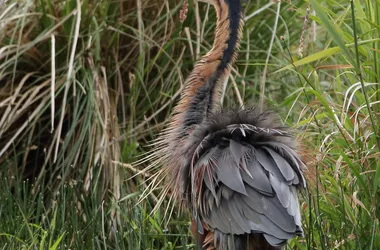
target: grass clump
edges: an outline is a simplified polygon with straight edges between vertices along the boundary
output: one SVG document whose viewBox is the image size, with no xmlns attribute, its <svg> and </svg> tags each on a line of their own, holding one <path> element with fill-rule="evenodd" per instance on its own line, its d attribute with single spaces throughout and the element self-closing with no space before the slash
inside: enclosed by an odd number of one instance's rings
<svg viewBox="0 0 380 250">
<path fill-rule="evenodd" d="M 0 91 L 0 162 L 1 200 L 7 201 L 0 205 L 2 220 L 0 228 L 0 244 L 7 249 L 29 248 L 94 249 L 100 248 L 129 249 L 160 248 L 181 241 L 187 244 L 187 230 L 177 229 L 177 235 L 166 238 L 162 229 L 158 227 L 161 215 L 149 216 L 149 202 L 136 206 L 141 182 L 139 177 L 127 180 L 134 174 L 135 169 L 128 162 L 136 161 L 136 156 L 142 153 L 139 143 L 150 139 L 152 129 L 145 126 L 152 118 L 143 117 L 156 111 L 168 99 L 159 93 L 164 92 L 170 93 L 171 87 L 160 83 L 166 80 L 162 77 L 149 81 L 148 72 L 159 72 L 161 67 L 154 60 L 178 70 L 174 61 L 166 60 L 168 53 L 160 45 L 166 43 L 169 37 L 157 38 L 156 29 L 164 20 L 169 33 L 173 28 L 174 21 L 170 20 L 171 11 L 151 1 L 138 6 L 129 2 L 89 1 L 8 1 L 2 8 L 1 20 Z M 149 17 L 150 21 L 163 14 L 167 16 L 141 31 L 136 29 L 138 21 L 144 16 L 136 17 L 138 7 L 145 11 L 144 18 L 155 11 L 155 15 Z M 139 53 L 139 46 L 143 46 L 145 54 Z M 156 57 L 160 50 L 166 57 Z M 151 88 L 147 88 L 146 82 L 152 84 Z"/>
<path fill-rule="evenodd" d="M 194 248 L 188 232 L 189 218 L 174 208 L 170 222 L 165 220 L 168 211 L 164 207 L 154 214 L 150 214 L 157 198 L 153 195 L 138 204 L 150 173 L 135 175 L 140 167 L 133 164 L 147 149 L 145 145 L 162 129 L 181 90 L 184 80 L 197 58 L 212 47 L 215 13 L 209 5 L 189 1 L 188 19 L 180 26 L 179 16 L 182 0 L 158 1 L 25 0 L 0 2 L 0 244 L 5 249 L 190 249 Z M 302 200 L 303 218 L 306 238 L 289 241 L 288 249 L 376 249 L 380 247 L 379 212 L 380 152 L 380 83 L 379 39 L 380 11 L 378 5 L 369 1 L 340 1 L 321 3 L 317 0 L 270 3 L 262 0 L 245 2 L 246 23 L 239 56 L 223 98 L 224 105 L 264 102 L 280 112 L 285 123 L 297 130 L 308 154 L 308 189 Z M 301 36 L 302 51 L 303 57 L 298 56 Z"/>
<path fill-rule="evenodd" d="M 307 246 L 316 249 L 377 249 L 380 245 L 379 232 L 379 194 L 378 190 L 379 178 L 379 110 L 379 73 L 378 48 L 380 44 L 378 38 L 379 30 L 376 24 L 379 15 L 378 8 L 369 2 L 363 3 L 356 1 L 334 5 L 334 11 L 329 10 L 329 6 L 322 5 L 317 1 L 311 0 L 311 5 L 316 15 L 310 17 L 319 25 L 319 29 L 327 30 L 326 39 L 316 43 L 319 51 L 293 63 L 292 69 L 300 76 L 303 94 L 307 98 L 301 113 L 300 122 L 307 131 L 305 135 L 310 138 L 311 146 L 316 150 L 314 167 L 309 169 L 315 176 L 315 180 L 309 180 L 309 192 L 308 202 L 309 212 L 305 213 L 305 221 L 307 229 Z M 297 102 L 304 98 L 300 96 Z"/>
</svg>

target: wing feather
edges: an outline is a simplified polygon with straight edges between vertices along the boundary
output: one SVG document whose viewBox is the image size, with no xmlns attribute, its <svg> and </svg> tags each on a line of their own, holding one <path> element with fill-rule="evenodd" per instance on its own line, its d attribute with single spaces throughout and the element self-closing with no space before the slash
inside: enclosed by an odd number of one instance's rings
<svg viewBox="0 0 380 250">
<path fill-rule="evenodd" d="M 244 194 L 246 194 L 246 191 L 243 182 L 239 167 L 238 167 L 231 156 L 230 150 L 231 149 L 228 148 L 224 149 L 221 157 L 219 158 L 218 163 L 216 170 L 217 175 L 220 181 L 225 185 L 231 189 L 237 192 Z"/>
<path fill-rule="evenodd" d="M 264 234 L 265 239 L 273 246 L 280 246 L 282 245 L 287 241 L 279 239 L 273 236 L 268 234 Z"/>
<path fill-rule="evenodd" d="M 268 178 L 262 166 L 254 159 L 244 159 L 244 161 L 252 177 L 251 177 L 244 173 L 241 174 L 244 181 L 246 183 L 261 193 L 265 194 L 266 195 L 273 195 L 273 191 Z"/>
<path fill-rule="evenodd" d="M 297 154 L 293 149 L 286 145 L 282 143 L 278 142 L 268 141 L 269 142 L 261 143 L 257 143 L 260 144 L 270 146 L 274 149 L 280 150 L 285 156 L 291 160 L 290 164 L 294 166 L 293 168 L 298 176 L 302 181 L 302 187 L 306 187 L 306 181 L 302 173 L 300 164 L 301 165 L 304 165 L 300 159 L 298 158 Z"/>
<path fill-rule="evenodd" d="M 287 232 L 295 232 L 296 228 L 295 221 L 294 223 L 294 218 L 288 214 L 286 208 L 283 207 L 277 199 L 271 198 L 263 198 L 263 200 L 265 212 L 266 217 L 282 229 Z"/>
<path fill-rule="evenodd" d="M 200 147 L 199 158 L 195 157 L 195 171 L 199 171 L 203 168 L 203 181 L 202 187 L 199 194 L 203 204 L 198 204 L 197 211 L 201 218 L 215 234 L 214 241 L 225 246 L 221 249 L 227 249 L 239 241 L 234 241 L 233 237 L 253 233 L 263 234 L 266 240 L 273 246 L 281 246 L 289 239 L 297 235 L 302 235 L 301 220 L 298 199 L 296 191 L 298 187 L 306 185 L 301 170 L 302 162 L 292 148 L 279 141 L 264 140 L 260 137 L 253 137 L 254 133 L 263 133 L 264 129 L 246 130 L 241 125 L 239 129 L 233 129 L 227 133 L 215 131 L 214 136 L 207 136 L 212 139 L 204 144 L 207 148 Z M 281 133 L 273 130 L 269 133 Z"/>
<path fill-rule="evenodd" d="M 271 173 L 278 178 L 284 179 L 284 178 L 279 169 L 277 168 L 275 163 L 273 159 L 268 157 L 264 150 L 263 150 L 260 148 L 255 150 L 255 155 L 258 161 L 267 171 Z"/>
<path fill-rule="evenodd" d="M 223 215 L 223 216 L 227 225 L 228 226 L 224 229 L 229 233 L 233 232 L 237 232 L 237 234 L 241 234 L 244 233 L 243 231 L 238 224 L 236 220 L 232 215 L 228 205 L 229 203 L 228 201 L 224 200 L 221 205 L 220 210 Z"/>
<path fill-rule="evenodd" d="M 272 186 L 275 191 L 278 198 L 282 205 L 286 208 L 290 207 L 289 206 L 290 201 L 290 197 L 291 193 L 290 192 L 289 187 L 286 183 L 282 182 L 276 177 L 272 174 L 270 174 L 270 178 L 269 176 L 271 186 Z"/>
<path fill-rule="evenodd" d="M 243 145 L 233 140 L 229 140 L 230 142 L 230 149 L 236 163 L 237 164 L 239 164 L 240 160 L 242 157 L 249 149 Z"/>
<path fill-rule="evenodd" d="M 251 232 L 251 228 L 249 226 L 249 222 L 248 224 L 246 218 L 243 218 L 243 216 L 241 212 L 239 210 L 236 203 L 234 202 L 228 202 L 229 209 L 231 213 L 232 218 L 234 218 L 234 219 L 241 228 L 242 229 L 241 233 L 249 233 Z"/>
<path fill-rule="evenodd" d="M 268 236 L 266 238 L 272 245 L 281 245 L 288 239 L 301 232 L 298 200 L 295 192 L 296 188 L 292 183 L 291 176 L 293 179 L 297 176 L 288 162 L 286 173 L 281 171 L 281 167 L 286 160 L 282 158 L 280 154 L 264 149 L 249 150 L 243 154 L 238 154 L 226 146 L 217 162 L 216 174 L 218 183 L 213 184 L 209 183 L 205 185 L 208 189 L 211 185 L 217 187 L 214 195 L 207 195 L 207 199 L 212 198 L 216 200 L 207 203 L 209 212 L 202 215 L 211 228 L 227 234 L 233 233 L 237 235 L 249 233 L 263 233 Z M 244 160 L 252 178 L 239 166 Z M 289 171 L 293 171 L 293 177 L 287 172 Z M 237 145 L 231 143 L 237 150 Z M 216 181 L 216 178 L 210 180 Z M 205 174 L 204 178 L 208 178 Z"/>
<path fill-rule="evenodd" d="M 271 156 L 285 179 L 288 181 L 289 181 L 293 180 L 295 175 L 294 171 L 291 167 L 289 163 L 282 157 L 277 153 L 271 149 L 266 147 L 263 147 Z"/>
</svg>

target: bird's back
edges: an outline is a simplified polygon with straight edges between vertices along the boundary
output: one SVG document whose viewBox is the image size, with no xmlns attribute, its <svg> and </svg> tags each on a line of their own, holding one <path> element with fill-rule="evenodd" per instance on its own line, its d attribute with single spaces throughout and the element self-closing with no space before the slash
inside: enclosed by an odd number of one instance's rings
<svg viewBox="0 0 380 250">
<path fill-rule="evenodd" d="M 263 250 L 266 242 L 267 249 L 275 249 L 285 244 L 287 240 L 297 235 L 302 235 L 301 220 L 296 189 L 306 185 L 301 170 L 302 162 L 295 151 L 292 137 L 281 124 L 272 112 L 261 112 L 257 109 L 246 109 L 244 110 L 232 110 L 216 113 L 193 131 L 185 148 L 188 166 L 183 169 L 190 169 L 182 185 L 185 197 L 194 214 L 198 238 L 203 238 L 203 244 L 206 249 L 214 247 L 221 250 L 244 249 L 255 249 L 256 244 Z"/>
<path fill-rule="evenodd" d="M 275 114 L 268 111 L 261 112 L 261 108 L 222 110 L 219 104 L 221 90 L 230 73 L 231 64 L 235 61 L 242 34 L 243 19 L 240 0 L 207 0 L 213 2 L 217 16 L 216 31 L 213 48 L 198 61 L 187 79 L 179 102 L 176 106 L 170 123 L 156 144 L 157 149 L 149 159 L 157 159 L 151 166 L 161 165 L 165 167 L 157 173 L 155 180 L 159 183 L 163 176 L 168 177 L 167 188 L 163 191 L 164 196 L 169 192 L 191 212 L 195 221 L 195 235 L 203 249 L 232 250 L 275 249 L 285 244 L 287 240 L 297 235 L 302 235 L 300 210 L 296 190 L 306 184 L 301 172 L 302 162 L 297 155 L 294 139 Z"/>
</svg>

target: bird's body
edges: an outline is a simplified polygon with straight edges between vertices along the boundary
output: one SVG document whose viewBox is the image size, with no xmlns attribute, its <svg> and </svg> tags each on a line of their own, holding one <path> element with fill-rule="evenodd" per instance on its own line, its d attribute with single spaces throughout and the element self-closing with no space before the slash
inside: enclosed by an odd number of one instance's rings
<svg viewBox="0 0 380 250">
<path fill-rule="evenodd" d="M 193 225 L 193 233 L 201 247 L 205 249 L 232 250 L 237 249 L 278 249 L 294 236 L 302 235 L 301 220 L 296 189 L 305 186 L 305 181 L 300 169 L 303 164 L 296 152 L 293 139 L 274 113 L 256 108 L 225 110 L 219 106 L 221 87 L 229 75 L 231 65 L 235 59 L 241 36 L 243 22 L 240 0 L 212 0 L 217 14 L 217 26 L 213 47 L 195 66 L 187 80 L 181 99 L 175 108 L 170 124 L 160 137 L 154 157 L 158 157 L 156 163 L 164 166 L 157 176 L 168 176 L 168 186 L 175 198 L 188 208 L 194 216 Z"/>
</svg>

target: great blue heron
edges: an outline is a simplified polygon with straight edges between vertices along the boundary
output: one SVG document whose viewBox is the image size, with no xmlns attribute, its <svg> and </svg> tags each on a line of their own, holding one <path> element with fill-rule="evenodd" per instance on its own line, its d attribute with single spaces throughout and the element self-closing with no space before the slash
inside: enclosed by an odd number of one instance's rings
<svg viewBox="0 0 380 250">
<path fill-rule="evenodd" d="M 306 183 L 301 170 L 303 164 L 295 148 L 295 141 L 280 121 L 277 115 L 270 111 L 261 111 L 261 108 L 249 108 L 223 109 L 219 102 L 223 85 L 230 73 L 231 64 L 234 63 L 241 38 L 243 24 L 241 0 L 202 0 L 213 4 L 217 15 L 216 32 L 212 49 L 198 61 L 187 79 L 180 101 L 176 106 L 171 121 L 159 138 L 155 152 L 151 157 L 156 158 L 154 165 L 159 164 L 164 168 L 156 175 L 169 177 L 167 185 L 174 197 L 189 209 L 194 217 L 192 231 L 202 249 L 218 249 L 223 250 L 242 249 L 280 249 L 290 238 L 302 234 L 300 210 L 297 195 L 297 188 L 305 187 Z"/>
</svg>

